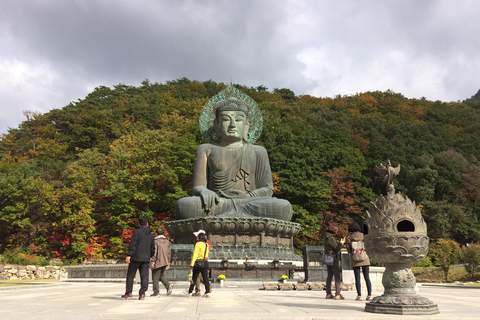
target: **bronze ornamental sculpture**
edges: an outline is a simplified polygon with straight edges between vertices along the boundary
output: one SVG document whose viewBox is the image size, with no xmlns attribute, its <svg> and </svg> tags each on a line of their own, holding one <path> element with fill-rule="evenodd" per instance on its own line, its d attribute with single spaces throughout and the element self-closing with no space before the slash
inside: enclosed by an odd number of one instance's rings
<svg viewBox="0 0 480 320">
<path fill-rule="evenodd" d="M 398 314 L 434 314 L 439 313 L 438 307 L 428 299 L 417 294 L 415 290 L 416 280 L 411 268 L 412 263 L 422 260 L 427 255 L 429 240 L 427 236 L 427 227 L 424 221 L 419 208 L 407 197 L 395 192 L 393 181 L 400 171 L 400 166 L 393 168 L 389 160 L 386 166 L 381 166 L 375 170 L 386 178 L 387 184 L 387 197 L 381 196 L 376 199 L 375 203 L 371 203 L 370 208 L 366 213 L 367 217 L 363 225 L 365 237 L 364 241 L 368 254 L 374 261 L 384 263 L 386 268 L 382 280 L 385 291 L 383 295 L 375 298 L 370 302 L 366 304 L 365 311 L 377 313 Z"/>
<path fill-rule="evenodd" d="M 191 232 L 200 229 L 206 230 L 212 245 L 212 259 L 241 259 L 247 256 L 252 259 L 270 259 L 301 260 L 293 251 L 293 238 L 300 230 L 300 224 L 290 222 L 292 215 L 292 208 L 289 201 L 273 197 L 274 190 L 268 154 L 265 148 L 253 144 L 260 135 L 263 125 L 262 116 L 257 104 L 247 95 L 231 85 L 214 97 L 205 105 L 200 118 L 200 127 L 202 134 L 209 142 L 198 147 L 196 151 L 193 174 L 192 196 L 180 199 L 176 205 L 176 220 L 165 224 L 167 230 L 174 235 L 175 243 L 191 243 Z"/>
</svg>

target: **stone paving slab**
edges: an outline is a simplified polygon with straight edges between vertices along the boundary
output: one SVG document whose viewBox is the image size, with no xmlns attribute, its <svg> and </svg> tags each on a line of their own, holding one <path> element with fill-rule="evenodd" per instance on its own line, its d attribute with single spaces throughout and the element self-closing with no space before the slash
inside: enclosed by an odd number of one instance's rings
<svg viewBox="0 0 480 320">
<path fill-rule="evenodd" d="M 174 288 L 172 295 L 166 296 L 164 290 L 159 298 L 150 298 L 151 287 L 147 293 L 147 299 L 138 301 L 138 294 L 134 294 L 134 299 L 124 300 L 119 297 L 124 291 L 124 283 L 62 283 L 43 285 L 0 288 L 0 319 L 31 319 L 35 320 L 52 319 L 160 319 L 176 320 L 180 319 L 219 320 L 231 319 L 254 320 L 278 320 L 295 319 L 299 320 L 343 319 L 480 319 L 480 288 L 438 286 L 428 285 L 420 286 L 420 295 L 427 297 L 439 306 L 440 314 L 428 316 L 410 316 L 375 314 L 364 312 L 366 302 L 355 301 L 356 291 L 343 291 L 346 301 L 325 300 L 325 291 L 261 290 L 262 284 L 243 283 L 228 284 L 225 289 L 214 285 L 211 299 L 183 296 L 182 291 L 187 288 L 187 282 L 173 282 Z M 383 294 L 374 290 L 374 295 Z"/>
</svg>

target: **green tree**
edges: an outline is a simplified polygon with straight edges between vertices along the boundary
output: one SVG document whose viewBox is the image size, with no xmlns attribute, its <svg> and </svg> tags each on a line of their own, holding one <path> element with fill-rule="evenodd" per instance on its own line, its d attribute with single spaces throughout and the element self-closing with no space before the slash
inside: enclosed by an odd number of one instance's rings
<svg viewBox="0 0 480 320">
<path fill-rule="evenodd" d="M 477 109 L 480 109 L 480 90 L 478 90 L 477 93 L 470 98 L 463 101 L 463 103 L 464 103 L 473 107 Z"/>
<path fill-rule="evenodd" d="M 2 244 L 3 249 L 10 247 L 26 247 L 34 243 L 35 238 L 42 236 L 48 236 L 52 223 L 56 222 L 59 216 L 59 200 L 54 186 L 37 176 L 23 176 L 27 172 L 34 173 L 26 166 L 22 164 L 20 170 L 13 172 L 5 176 L 0 175 L 0 197 L 2 201 L 0 208 L 0 233 L 3 237 Z"/>
<path fill-rule="evenodd" d="M 321 214 L 310 214 L 310 212 L 306 210 L 302 207 L 296 204 L 292 205 L 293 211 L 293 221 L 302 225 L 299 233 L 294 240 L 294 245 L 296 252 L 300 254 L 302 246 L 311 245 L 318 245 L 320 241 L 320 228 L 323 217 Z"/>
<path fill-rule="evenodd" d="M 457 263 L 459 260 L 461 253 L 460 247 L 458 243 L 452 240 L 446 239 L 439 239 L 433 246 L 430 250 L 430 255 L 434 258 L 436 263 L 441 267 L 445 275 L 445 282 L 448 282 L 448 273 L 451 265 Z"/>
<path fill-rule="evenodd" d="M 71 162 L 65 171 L 66 176 L 64 180 L 66 184 L 59 192 L 60 205 L 61 209 L 61 219 L 58 225 L 58 232 L 69 236 L 69 243 L 63 249 L 67 258 L 82 261 L 88 254 L 88 250 L 91 246 L 96 234 L 96 230 L 99 220 L 95 214 L 98 206 L 97 199 L 97 188 L 102 172 L 102 168 L 105 164 L 105 155 L 101 154 L 96 148 L 92 149 L 79 150 L 78 158 L 75 162 Z"/>
<path fill-rule="evenodd" d="M 104 221 L 112 231 L 127 227 L 132 220 L 140 215 L 144 215 L 151 219 L 163 216 L 166 212 L 168 217 L 173 217 L 175 204 L 178 199 L 188 195 L 186 190 L 189 190 L 194 153 L 196 147 L 194 139 L 188 133 L 181 134 L 181 124 L 176 121 L 179 131 L 161 130 L 148 130 L 130 134 L 123 137 L 112 144 L 110 153 L 106 159 L 104 187 L 99 191 L 108 213 L 108 219 Z"/>
<path fill-rule="evenodd" d="M 287 101 L 293 101 L 298 99 L 295 95 L 295 94 L 292 90 L 285 88 L 280 89 L 276 88 L 273 90 L 274 94 L 279 94 L 282 98 L 283 99 Z"/>
<path fill-rule="evenodd" d="M 478 243 L 472 243 L 462 248 L 462 257 L 464 264 L 465 269 L 471 277 L 472 280 L 474 280 L 476 272 L 480 263 L 480 244 Z"/>
</svg>

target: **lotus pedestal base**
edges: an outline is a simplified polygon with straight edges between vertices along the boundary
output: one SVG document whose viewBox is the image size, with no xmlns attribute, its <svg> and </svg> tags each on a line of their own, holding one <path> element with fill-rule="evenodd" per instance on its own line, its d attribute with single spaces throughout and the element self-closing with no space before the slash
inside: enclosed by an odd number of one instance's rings
<svg viewBox="0 0 480 320">
<path fill-rule="evenodd" d="M 374 313 L 405 315 L 429 315 L 438 314 L 439 310 L 437 305 L 432 303 L 429 299 L 416 295 L 383 295 L 379 297 L 376 297 L 370 302 L 366 304 L 364 311 Z"/>
</svg>

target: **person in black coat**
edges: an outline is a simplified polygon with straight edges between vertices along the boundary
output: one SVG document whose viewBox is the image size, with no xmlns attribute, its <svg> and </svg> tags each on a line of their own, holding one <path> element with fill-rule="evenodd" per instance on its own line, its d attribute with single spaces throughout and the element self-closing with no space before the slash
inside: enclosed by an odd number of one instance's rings
<svg viewBox="0 0 480 320">
<path fill-rule="evenodd" d="M 139 299 L 142 300 L 145 298 L 145 293 L 148 289 L 149 275 L 149 267 L 150 259 L 154 254 L 155 251 L 154 236 L 148 224 L 148 219 L 145 217 L 139 217 L 139 223 L 140 227 L 133 231 L 126 259 L 128 265 L 126 281 L 126 291 L 122 298 L 127 299 L 133 298 L 132 296 L 133 282 L 137 270 L 139 270 L 141 283 L 141 287 L 139 291 Z"/>
</svg>

